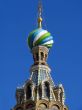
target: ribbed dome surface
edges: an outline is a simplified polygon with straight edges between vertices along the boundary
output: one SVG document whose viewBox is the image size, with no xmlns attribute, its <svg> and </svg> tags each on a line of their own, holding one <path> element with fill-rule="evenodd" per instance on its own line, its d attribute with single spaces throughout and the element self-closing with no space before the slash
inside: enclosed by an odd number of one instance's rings
<svg viewBox="0 0 82 110">
<path fill-rule="evenodd" d="M 48 31 L 41 28 L 39 28 L 35 30 L 30 33 L 28 37 L 28 44 L 30 48 L 31 49 L 36 46 L 42 45 L 47 47 L 50 48 L 52 47 L 53 42 L 53 38 L 49 32 Z"/>
</svg>

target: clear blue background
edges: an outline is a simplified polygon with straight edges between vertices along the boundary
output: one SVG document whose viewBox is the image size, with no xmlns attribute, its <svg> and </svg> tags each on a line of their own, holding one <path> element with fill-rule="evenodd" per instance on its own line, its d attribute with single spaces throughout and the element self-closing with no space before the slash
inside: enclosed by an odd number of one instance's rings
<svg viewBox="0 0 82 110">
<path fill-rule="evenodd" d="M 52 70 L 52 76 L 54 80 L 55 84 L 57 84 L 61 83 L 64 85 L 66 96 L 66 103 L 69 107 L 70 110 L 82 110 L 82 0 L 43 0 L 43 5 L 44 9 L 43 10 L 43 14 L 44 20 L 43 25 L 45 29 L 47 28 L 52 34 L 54 37 L 55 44 L 53 46 L 50 52 L 48 60 L 48 64 L 49 64 Z M 29 33 L 31 31 L 37 27 L 37 4 L 38 0 L 0 0 L 0 110 L 9 110 L 16 104 L 15 97 L 15 91 L 17 86 L 19 86 L 23 85 L 25 80 L 29 78 L 29 69 L 33 62 L 32 56 L 28 47 L 27 44 L 26 40 Z"/>
</svg>

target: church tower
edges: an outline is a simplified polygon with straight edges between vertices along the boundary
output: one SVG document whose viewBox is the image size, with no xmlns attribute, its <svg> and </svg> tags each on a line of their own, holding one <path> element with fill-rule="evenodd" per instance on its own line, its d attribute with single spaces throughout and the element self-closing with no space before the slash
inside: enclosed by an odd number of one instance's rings
<svg viewBox="0 0 82 110">
<path fill-rule="evenodd" d="M 18 87 L 16 90 L 16 104 L 12 110 L 48 110 L 46 109 L 55 110 L 68 110 L 68 109 L 64 102 L 65 102 L 65 94 L 64 89 L 62 84 L 60 84 L 57 86 L 55 85 L 51 76 L 51 70 L 48 64 L 47 65 L 47 60 L 49 51 L 53 44 L 54 43 L 53 38 L 53 37 L 50 32 L 47 31 L 42 28 L 42 4 L 43 3 L 39 2 L 38 9 L 38 25 L 37 29 L 34 30 L 29 34 L 28 39 L 28 45 L 30 49 L 33 56 L 34 63 L 33 64 L 30 69 L 30 76 L 29 80 L 26 81 L 22 87 Z"/>
</svg>

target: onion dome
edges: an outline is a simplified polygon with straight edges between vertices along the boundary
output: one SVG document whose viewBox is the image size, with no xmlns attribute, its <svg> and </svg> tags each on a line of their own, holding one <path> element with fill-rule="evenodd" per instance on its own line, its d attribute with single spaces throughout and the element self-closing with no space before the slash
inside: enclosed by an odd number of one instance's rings
<svg viewBox="0 0 82 110">
<path fill-rule="evenodd" d="M 46 46 L 47 48 L 51 48 L 53 43 L 53 36 L 52 38 L 51 33 L 48 32 L 48 31 L 41 28 L 39 28 L 35 30 L 30 33 L 28 37 L 28 44 L 30 48 L 31 49 L 36 46 L 43 45 L 41 46 Z"/>
<path fill-rule="evenodd" d="M 39 45 L 44 46 L 48 47 L 46 48 L 51 48 L 53 44 L 53 37 L 51 36 L 51 32 L 50 34 L 47 30 L 42 29 L 42 16 L 41 18 L 42 11 L 42 7 L 41 3 L 39 3 L 38 10 L 38 28 L 31 32 L 28 37 L 28 45 L 30 49 L 31 49 L 36 46 L 41 46 Z"/>
</svg>

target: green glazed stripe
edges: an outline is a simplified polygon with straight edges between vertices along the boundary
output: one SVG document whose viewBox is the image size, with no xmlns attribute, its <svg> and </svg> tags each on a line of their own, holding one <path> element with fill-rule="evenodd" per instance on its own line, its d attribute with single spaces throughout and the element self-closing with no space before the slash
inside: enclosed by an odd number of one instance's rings
<svg viewBox="0 0 82 110">
<path fill-rule="evenodd" d="M 30 41 L 32 34 L 38 30 L 37 28 L 36 30 L 32 31 L 29 35 L 27 41 L 28 39 L 28 44 L 30 47 Z"/>
<path fill-rule="evenodd" d="M 53 46 L 51 45 L 46 46 L 49 48 Z"/>
<path fill-rule="evenodd" d="M 43 46 L 52 47 L 52 44 L 47 44 Z"/>
<path fill-rule="evenodd" d="M 50 36 L 51 35 L 48 31 L 47 33 L 41 36 L 34 44 L 35 46 L 39 44 L 42 40 Z"/>
</svg>

